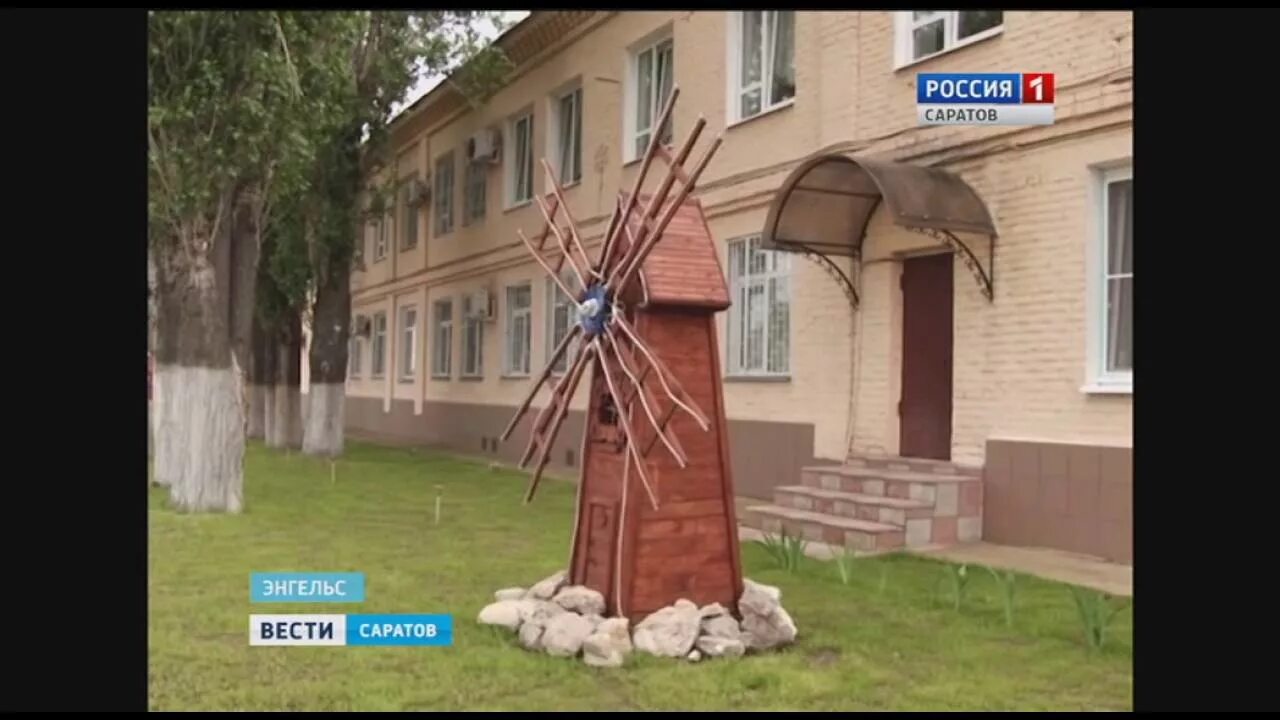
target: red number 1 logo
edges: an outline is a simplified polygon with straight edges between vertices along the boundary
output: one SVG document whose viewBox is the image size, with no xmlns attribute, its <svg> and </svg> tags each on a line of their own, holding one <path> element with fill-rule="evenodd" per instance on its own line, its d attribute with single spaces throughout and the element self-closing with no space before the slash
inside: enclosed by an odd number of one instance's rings
<svg viewBox="0 0 1280 720">
<path fill-rule="evenodd" d="M 1054 104 L 1054 73 L 1024 73 L 1022 77 L 1022 104 Z"/>
</svg>

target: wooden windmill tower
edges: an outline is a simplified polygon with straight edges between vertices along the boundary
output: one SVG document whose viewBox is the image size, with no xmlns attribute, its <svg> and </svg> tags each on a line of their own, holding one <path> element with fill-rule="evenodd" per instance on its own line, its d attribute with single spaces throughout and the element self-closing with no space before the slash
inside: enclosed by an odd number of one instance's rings
<svg viewBox="0 0 1280 720">
<path fill-rule="evenodd" d="M 734 612 L 743 587 L 714 315 L 731 304 L 719 262 L 700 202 L 690 197 L 698 179 L 722 141 L 717 137 L 690 172 L 683 166 L 706 123 L 701 117 L 677 152 L 659 144 L 680 90 L 673 88 L 643 157 L 632 191 L 620 194 L 596 259 L 590 258 L 550 166 L 543 160 L 551 193 L 535 199 L 546 221 L 535 245 L 520 231 L 520 238 L 544 270 L 576 304 L 577 318 L 501 437 L 507 440 L 550 375 L 551 368 L 576 338 L 581 349 L 553 388 L 548 402 L 534 418 L 521 468 L 538 454 L 526 501 L 533 497 L 553 443 L 579 383 L 590 366 L 589 395 L 568 582 L 597 590 L 605 597 L 607 614 L 637 620 L 684 597 L 700 605 L 717 602 Z M 667 166 L 666 175 L 651 193 L 644 192 L 645 178 L 655 157 Z M 541 251 L 550 236 L 560 248 L 555 268 Z M 578 287 L 570 288 L 560 277 L 560 268 L 567 262 Z M 563 209 L 566 228 L 556 219 Z"/>
</svg>

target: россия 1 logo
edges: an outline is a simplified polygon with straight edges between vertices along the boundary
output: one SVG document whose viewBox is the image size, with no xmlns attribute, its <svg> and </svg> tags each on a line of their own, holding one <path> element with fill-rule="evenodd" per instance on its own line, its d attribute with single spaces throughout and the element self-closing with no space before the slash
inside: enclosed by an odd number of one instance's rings
<svg viewBox="0 0 1280 720">
<path fill-rule="evenodd" d="M 921 73 L 917 79 L 917 104 L 919 125 L 1007 125 L 1011 126 L 1048 125 L 1054 123 L 1055 91 L 1054 73 Z"/>
</svg>

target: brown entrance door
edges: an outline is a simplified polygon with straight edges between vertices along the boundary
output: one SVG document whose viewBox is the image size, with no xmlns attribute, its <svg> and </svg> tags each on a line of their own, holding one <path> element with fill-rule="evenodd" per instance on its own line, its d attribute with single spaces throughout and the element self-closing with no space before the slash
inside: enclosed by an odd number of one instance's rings
<svg viewBox="0 0 1280 720">
<path fill-rule="evenodd" d="M 953 257 L 950 253 L 905 259 L 901 279 L 903 302 L 903 343 L 901 397 L 899 408 L 900 422 L 900 456 L 949 460 L 952 428 L 953 278 Z"/>
</svg>

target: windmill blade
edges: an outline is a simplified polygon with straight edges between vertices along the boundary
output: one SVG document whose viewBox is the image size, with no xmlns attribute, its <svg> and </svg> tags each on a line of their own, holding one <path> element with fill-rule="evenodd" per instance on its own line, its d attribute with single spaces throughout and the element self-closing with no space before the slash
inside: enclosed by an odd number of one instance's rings
<svg viewBox="0 0 1280 720">
<path fill-rule="evenodd" d="M 583 288 L 589 287 L 583 268 L 579 266 L 554 219 L 552 214 L 540 196 L 534 195 L 534 200 L 551 230 L 562 252 L 564 258 L 567 259 L 575 275 Z"/>
<path fill-rule="evenodd" d="M 520 456 L 520 465 L 522 469 L 534 453 L 534 447 L 540 447 L 543 436 L 543 430 L 547 428 L 548 421 L 552 419 L 560 402 L 568 403 L 568 398 L 572 398 L 577 388 L 577 381 L 588 363 L 592 352 L 583 352 L 573 360 L 573 366 L 565 373 L 552 392 L 552 396 L 539 412 L 534 421 L 534 425 L 529 433 L 529 445 L 525 446 L 525 454 Z"/>
<path fill-rule="evenodd" d="M 579 306 L 580 293 L 576 293 L 571 291 L 555 271 L 551 269 L 549 265 L 524 234 L 522 230 L 517 229 L 517 235 L 529 250 L 537 262 L 548 274 L 551 278 L 561 289 L 570 300 L 574 302 L 575 307 Z M 585 289 L 585 283 L 583 287 Z"/>
<path fill-rule="evenodd" d="M 616 313 L 611 316 L 614 323 L 621 327 L 633 344 L 653 366 L 657 373 L 660 383 L 670 399 L 677 405 L 691 415 L 704 431 L 709 431 L 709 422 L 673 374 L 646 346 L 634 330 L 621 315 Z M 679 393 L 687 397 L 689 404 L 679 399 L 669 384 L 668 380 L 675 385 Z"/>
<path fill-rule="evenodd" d="M 643 459 L 639 457 L 635 441 L 635 435 L 632 430 L 621 400 L 621 395 L 618 391 L 608 367 L 608 363 L 604 357 L 599 337 L 595 337 L 592 342 L 600 356 L 600 363 L 609 391 L 613 398 L 615 406 L 618 410 L 617 415 L 619 425 L 622 429 L 625 437 L 627 450 L 635 460 L 638 474 L 654 509 L 658 510 L 658 503 L 644 467 Z"/>
<path fill-rule="evenodd" d="M 533 399 L 551 374 L 553 368 L 574 338 L 582 332 L 581 324 L 574 324 L 573 326 L 557 346 L 548 362 L 534 383 L 527 396 L 524 400 L 500 437 L 500 442 L 505 442 L 508 438 L 521 418 L 527 411 Z"/>
<path fill-rule="evenodd" d="M 667 226 L 695 187 L 698 179 L 723 141 L 722 135 L 717 137 L 689 176 L 689 181 L 682 188 L 651 232 L 643 239 L 641 248 L 630 253 L 632 257 L 626 264 L 625 268 L 615 282 L 611 281 L 606 286 L 611 292 L 625 286 L 661 238 Z"/>
<path fill-rule="evenodd" d="M 668 450 L 682 469 L 688 466 L 688 460 L 681 449 L 677 448 L 667 437 L 663 432 L 647 398 L 648 393 L 640 378 L 635 375 L 630 368 L 619 344 L 613 334 L 605 333 L 608 344 L 624 373 L 633 384 L 635 388 L 632 397 L 637 399 L 653 428 Z"/>
<path fill-rule="evenodd" d="M 620 227 L 625 225 L 627 219 L 637 203 L 638 197 L 658 147 L 663 129 L 669 120 L 680 90 L 678 85 L 674 84 L 666 104 L 656 124 L 651 130 L 650 142 L 643 156 L 641 164 L 621 215 Z M 606 239 L 605 247 L 606 251 L 600 263 L 601 270 L 607 272 L 610 268 L 610 263 L 616 244 L 616 239 L 619 231 L 616 227 L 611 236 Z"/>
<path fill-rule="evenodd" d="M 558 207 L 563 208 L 568 224 L 570 244 L 578 251 L 587 272 L 601 279 L 600 274 L 593 267 L 577 228 L 577 224 L 564 197 L 563 192 L 548 161 L 544 157 L 541 161 L 547 174 L 547 180 L 552 190 L 554 198 L 558 202 Z"/>
<path fill-rule="evenodd" d="M 561 401 L 552 420 L 552 428 L 545 434 L 541 454 L 538 458 L 538 467 L 534 471 L 534 476 L 529 481 L 529 491 L 525 496 L 525 502 L 528 503 L 534 500 L 534 492 L 538 491 L 538 484 L 543 478 L 543 470 L 547 465 L 559 428 L 568 414 L 568 405 L 573 399 L 573 389 L 576 389 L 582 374 L 582 369 L 586 368 L 586 363 L 577 366 L 577 377 L 573 378 L 570 389 L 561 396 Z M 590 349 L 586 354 L 590 354 Z"/>
<path fill-rule="evenodd" d="M 599 273 L 606 274 L 608 269 L 606 262 L 612 252 L 611 248 L 621 234 L 616 232 L 621 223 L 623 210 L 621 199 L 619 196 L 615 201 L 613 213 L 611 214 L 608 226 L 604 234 L 604 239 L 596 267 Z"/>
<path fill-rule="evenodd" d="M 648 237 L 647 231 L 650 227 L 654 217 L 665 202 L 672 186 L 677 179 L 681 180 L 683 185 L 688 186 L 688 176 L 683 173 L 682 166 L 691 152 L 706 123 L 705 118 L 700 116 L 677 154 L 672 158 L 664 151 L 660 154 L 668 164 L 668 173 L 652 195 L 640 217 L 639 230 L 641 241 Z M 635 249 L 633 245 L 624 252 L 623 257 L 606 277 L 611 278 L 621 269 L 626 267 Z"/>
</svg>

